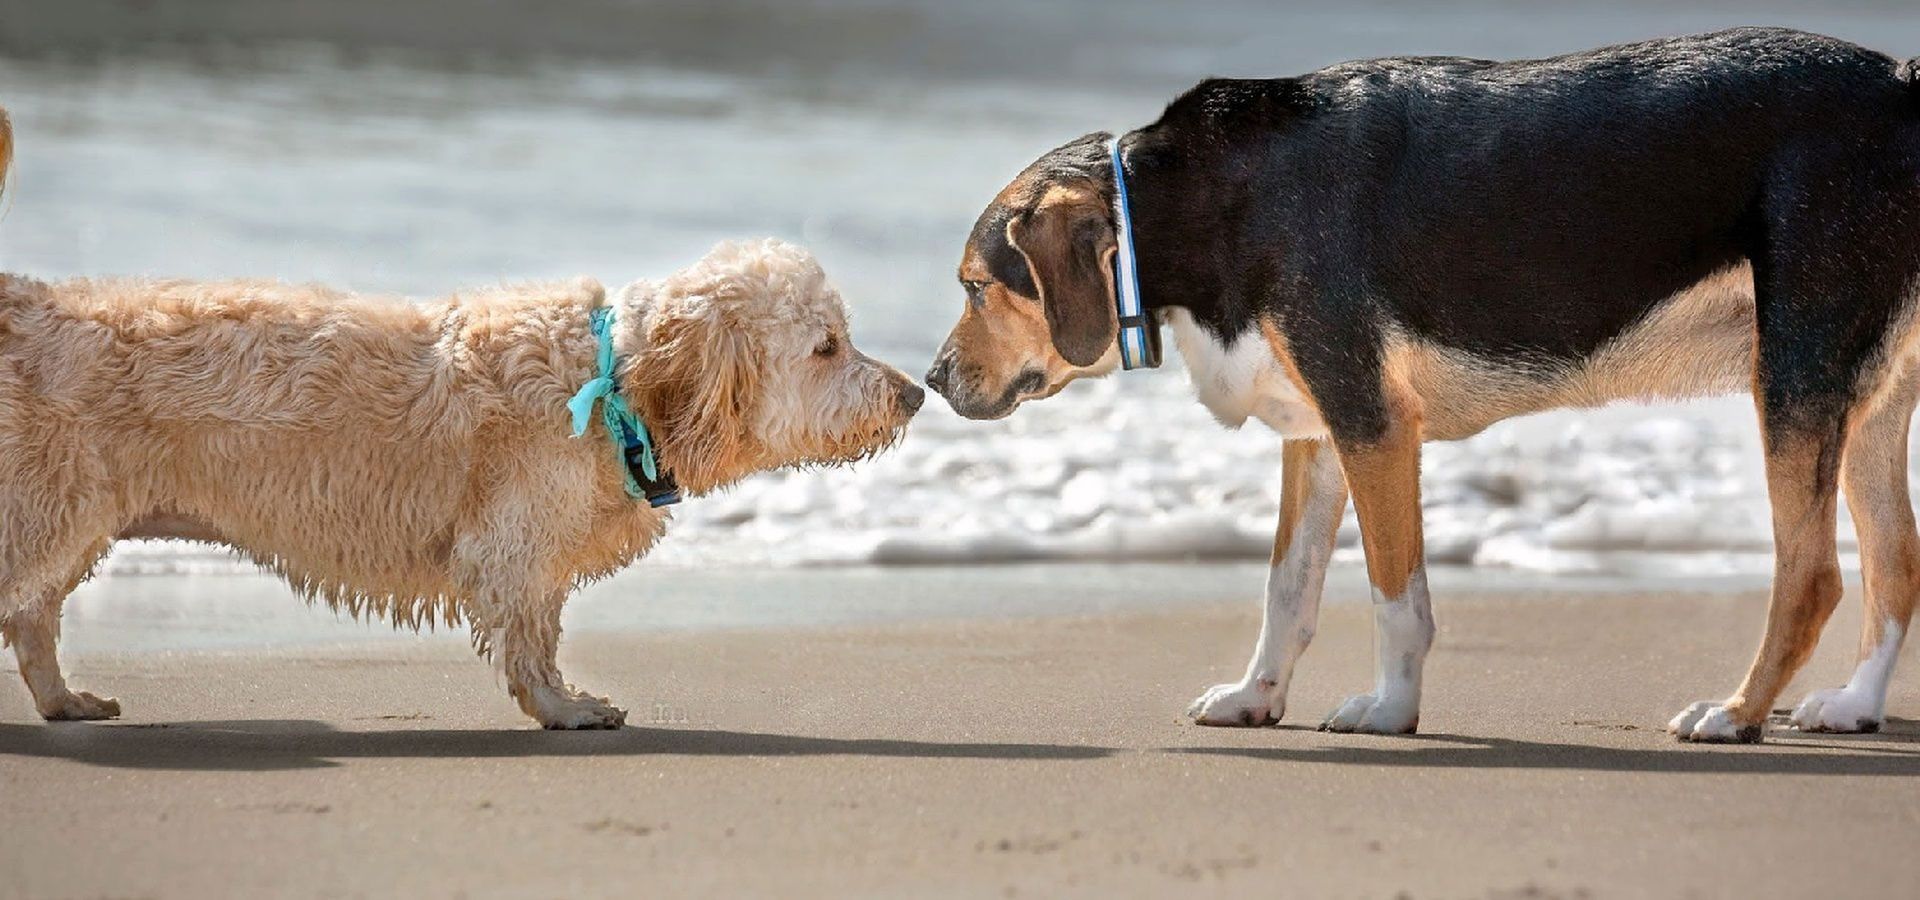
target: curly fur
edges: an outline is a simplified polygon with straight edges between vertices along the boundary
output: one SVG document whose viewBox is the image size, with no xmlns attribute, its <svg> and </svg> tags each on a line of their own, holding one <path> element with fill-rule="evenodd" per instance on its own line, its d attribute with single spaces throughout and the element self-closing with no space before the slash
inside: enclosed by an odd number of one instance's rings
<svg viewBox="0 0 1920 900">
<path fill-rule="evenodd" d="M 118 536 L 216 539 L 284 576 L 302 595 L 359 616 L 380 616 L 402 626 L 469 623 L 480 651 L 499 657 L 522 708 L 552 728 L 618 724 L 621 712 L 564 684 L 554 663 L 560 608 L 572 587 L 617 571 L 660 538 L 669 516 L 625 496 L 622 469 L 598 420 L 585 437 L 570 437 L 565 401 L 596 372 L 588 313 L 608 300 L 593 280 L 508 286 L 423 304 L 278 283 L 83 279 L 54 283 L 0 275 L 0 630 L 15 647 L 42 714 L 90 718 L 59 679 L 51 648 L 60 602 Z M 722 245 L 697 264 L 658 283 L 633 283 L 615 297 L 621 388 L 654 431 L 661 460 L 695 496 L 764 468 L 855 459 L 892 443 L 920 401 L 917 386 L 846 344 L 842 302 L 806 251 L 777 241 Z"/>
</svg>

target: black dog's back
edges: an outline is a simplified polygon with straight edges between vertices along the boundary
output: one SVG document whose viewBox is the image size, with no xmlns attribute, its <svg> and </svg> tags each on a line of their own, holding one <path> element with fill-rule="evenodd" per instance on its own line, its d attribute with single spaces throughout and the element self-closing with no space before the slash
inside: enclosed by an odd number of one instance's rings
<svg viewBox="0 0 1920 900">
<path fill-rule="evenodd" d="M 1192 191 L 1140 231 L 1185 230 L 1188 247 L 1207 230 L 1243 258 L 1276 255 L 1263 269 L 1288 272 L 1303 295 L 1275 298 L 1259 285 L 1192 299 L 1231 333 L 1264 303 L 1333 303 L 1456 349 L 1516 361 L 1564 365 L 1586 358 L 1666 298 L 1739 261 L 1767 257 L 1770 243 L 1808 203 L 1837 216 L 1871 194 L 1900 209 L 1877 210 L 1898 220 L 1920 205 L 1912 177 L 1920 170 L 1920 110 L 1905 67 L 1887 56 L 1830 38 L 1779 29 L 1743 29 L 1624 46 L 1541 60 L 1498 62 L 1452 58 L 1394 58 L 1342 64 L 1295 79 L 1205 82 L 1172 104 L 1159 123 L 1143 131 L 1136 158 L 1196 173 L 1244 173 L 1247 193 L 1274 201 L 1253 211 L 1207 208 L 1218 191 Z M 1885 264 L 1912 272 L 1911 260 Z"/>
</svg>

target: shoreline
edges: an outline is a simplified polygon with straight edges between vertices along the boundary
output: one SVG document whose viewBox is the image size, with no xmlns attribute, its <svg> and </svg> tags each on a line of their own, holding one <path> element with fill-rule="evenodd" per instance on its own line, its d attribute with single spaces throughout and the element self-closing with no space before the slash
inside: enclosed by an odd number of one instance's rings
<svg viewBox="0 0 1920 900">
<path fill-rule="evenodd" d="M 965 566 L 848 566 L 790 567 L 650 566 L 644 561 L 576 592 L 567 603 L 562 625 L 570 637 L 591 634 L 634 636 L 829 629 L 900 623 L 1018 621 L 1131 613 L 1173 612 L 1215 607 L 1258 615 L 1268 566 L 1244 561 L 1127 564 L 1063 562 Z M 64 616 L 63 653 L 174 653 L 207 650 L 268 652 L 286 648 L 468 641 L 464 628 L 413 631 L 376 619 L 362 620 L 302 600 L 278 577 L 259 570 L 206 574 L 105 574 L 82 584 L 68 600 Z M 1696 576 L 1562 575 L 1435 565 L 1429 569 L 1435 598 L 1443 613 L 1451 596 L 1494 595 L 1532 602 L 1535 596 L 1617 596 L 1648 592 L 1709 596 L 1764 592 L 1769 581 L 1760 575 Z M 1365 604 L 1370 596 L 1363 562 L 1347 560 L 1330 566 L 1323 598 L 1327 605 Z M 1858 585 L 1858 572 L 1847 571 L 1847 584 Z"/>
</svg>

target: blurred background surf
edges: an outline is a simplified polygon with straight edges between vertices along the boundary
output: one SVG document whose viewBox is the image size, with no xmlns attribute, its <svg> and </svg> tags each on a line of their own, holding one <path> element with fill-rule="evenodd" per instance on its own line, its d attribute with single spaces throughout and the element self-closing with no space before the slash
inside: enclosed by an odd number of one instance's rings
<svg viewBox="0 0 1920 900">
<path fill-rule="evenodd" d="M 0 103 L 13 112 L 19 158 L 0 233 L 0 270 L 38 275 L 266 276 L 426 297 L 503 280 L 591 275 L 611 286 L 685 266 L 720 239 L 775 234 L 817 251 L 854 309 L 856 342 L 911 373 L 921 372 L 963 302 L 952 273 L 973 217 L 1010 177 L 1039 153 L 1087 131 L 1143 126 L 1177 93 L 1204 75 L 1279 76 L 1357 57 L 1412 54 L 1524 57 L 1740 24 L 1785 24 L 1845 37 L 1898 56 L 1920 54 L 1920 10 L 1905 2 L 1734 5 L 1664 2 L 1341 3 L 1336 10 L 1286 3 L 1053 2 L 617 2 L 117 0 L 0 0 Z M 934 399 L 895 453 L 851 469 L 764 475 L 722 496 L 690 502 L 649 566 L 1264 560 L 1277 508 L 1280 440 L 1258 426 L 1230 433 L 1207 418 L 1175 365 L 1075 386 L 1000 423 L 962 422 Z M 1674 406 L 1547 414 L 1429 449 L 1424 477 L 1431 559 L 1442 564 L 1638 577 L 1765 572 L 1770 542 L 1751 403 L 1735 398 Z M 109 572 L 241 571 L 227 554 L 204 548 L 139 544 L 116 550 Z M 1349 519 L 1341 554 L 1358 554 Z"/>
</svg>

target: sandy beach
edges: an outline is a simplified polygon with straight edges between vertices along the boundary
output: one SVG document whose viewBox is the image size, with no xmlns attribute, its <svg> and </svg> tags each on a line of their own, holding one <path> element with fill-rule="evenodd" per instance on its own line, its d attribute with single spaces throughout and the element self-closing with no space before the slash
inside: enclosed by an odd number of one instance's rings
<svg viewBox="0 0 1920 900">
<path fill-rule="evenodd" d="M 0 688 L 1 895 L 31 897 L 722 895 L 741 892 L 1032 896 L 1285 893 L 1321 896 L 1520 897 L 1859 895 L 1917 882 L 1920 858 L 1904 849 L 1920 819 L 1913 778 L 1920 775 L 1920 692 L 1910 676 L 1896 682 L 1885 733 L 1854 738 L 1775 731 L 1762 746 L 1709 748 L 1674 744 L 1660 726 L 1683 703 L 1727 690 L 1747 660 L 1762 620 L 1763 595 L 1666 593 L 1552 594 L 1455 590 L 1436 599 L 1441 623 L 1420 737 L 1398 739 L 1320 734 L 1310 726 L 1369 677 L 1367 608 L 1333 597 L 1282 727 L 1252 730 L 1199 729 L 1179 714 L 1198 689 L 1235 675 L 1258 619 L 1250 603 L 1215 599 L 1156 612 L 661 633 L 589 629 L 564 644 L 561 659 L 572 679 L 627 703 L 633 727 L 603 734 L 534 731 L 455 634 L 263 649 L 71 654 L 74 683 L 120 697 L 128 714 L 117 723 L 48 726 L 36 720 L 18 683 Z M 1851 597 L 1793 693 L 1844 681 L 1859 604 Z"/>
</svg>

